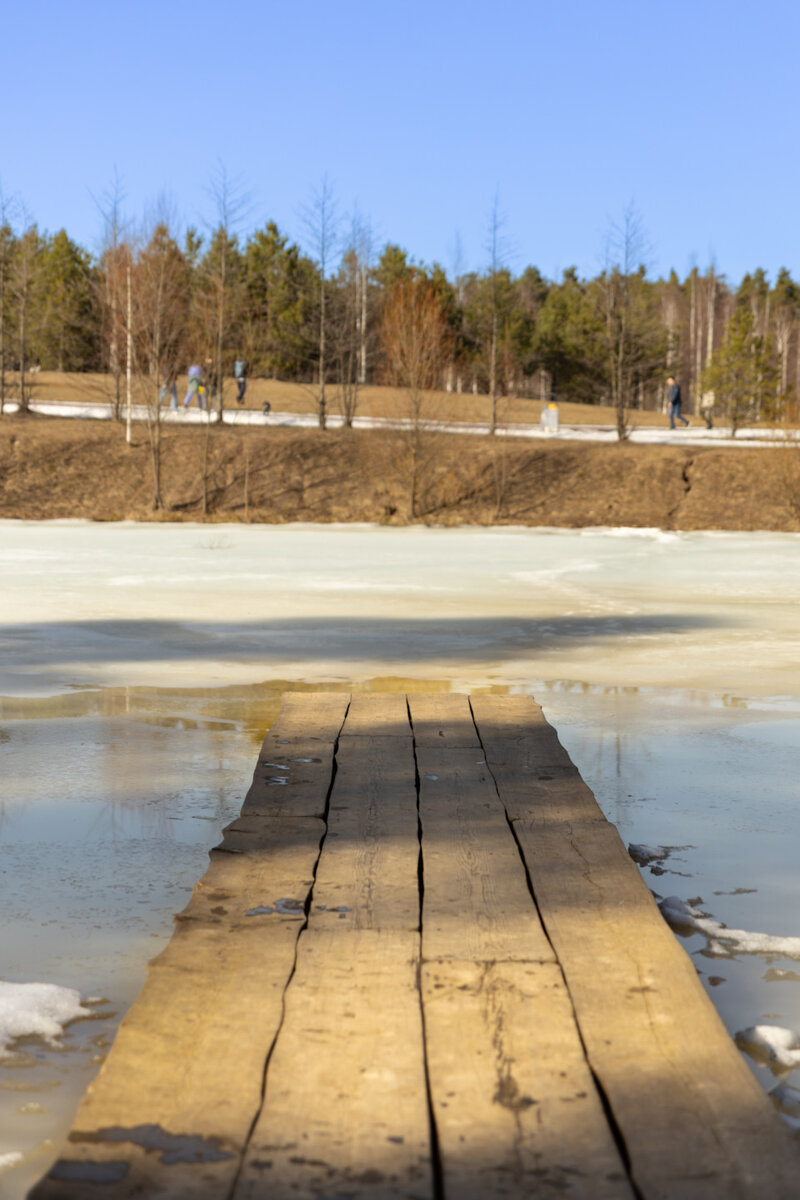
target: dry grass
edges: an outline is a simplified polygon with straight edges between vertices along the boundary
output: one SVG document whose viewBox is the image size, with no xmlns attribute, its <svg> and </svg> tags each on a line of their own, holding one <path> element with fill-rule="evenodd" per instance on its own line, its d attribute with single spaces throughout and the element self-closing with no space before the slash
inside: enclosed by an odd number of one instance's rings
<svg viewBox="0 0 800 1200">
<path fill-rule="evenodd" d="M 800 529 L 800 447 L 762 449 L 555 442 L 427 434 L 419 456 L 418 522 L 443 525 L 496 524 L 578 527 L 597 525 L 654 526 L 670 529 Z M 163 428 L 163 512 L 153 512 L 150 452 L 145 427 L 136 425 L 132 447 L 126 445 L 124 427 L 116 423 L 7 415 L 0 420 L 0 517 L 39 519 L 80 517 L 97 520 L 202 520 L 205 428 L 169 425 Z M 408 523 L 411 518 L 407 438 L 401 433 L 222 427 L 211 429 L 207 478 L 210 520 L 282 523 L 290 521 Z"/>
</svg>

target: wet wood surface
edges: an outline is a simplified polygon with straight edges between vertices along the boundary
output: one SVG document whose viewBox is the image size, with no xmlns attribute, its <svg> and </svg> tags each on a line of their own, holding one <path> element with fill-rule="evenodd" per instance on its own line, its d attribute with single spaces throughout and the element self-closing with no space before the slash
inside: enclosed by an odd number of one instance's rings
<svg viewBox="0 0 800 1200">
<path fill-rule="evenodd" d="M 528 696 L 288 694 L 260 753 L 240 817 L 228 826 L 165 951 L 151 964 L 144 990 L 123 1021 L 105 1064 L 80 1105 L 68 1142 L 48 1175 L 30 1192 L 34 1200 L 147 1197 L 207 1200 L 394 1198 L 570 1197 L 603 1200 L 782 1200 L 800 1196 L 800 1156 L 706 996 L 692 964 L 661 917 L 644 882 L 539 708 Z"/>
</svg>

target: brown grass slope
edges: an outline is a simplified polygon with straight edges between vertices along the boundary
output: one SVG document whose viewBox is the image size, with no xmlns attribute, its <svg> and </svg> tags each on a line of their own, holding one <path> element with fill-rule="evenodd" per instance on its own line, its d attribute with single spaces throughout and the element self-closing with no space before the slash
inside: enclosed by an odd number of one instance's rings
<svg viewBox="0 0 800 1200">
<path fill-rule="evenodd" d="M 206 484 L 208 519 L 216 521 L 425 523 L 430 524 L 509 524 L 574 527 L 613 525 L 683 529 L 800 530 L 800 450 L 586 444 L 563 441 L 527 443 L 479 436 L 426 435 L 417 443 L 400 433 L 265 429 L 237 430 L 211 429 Z M 205 429 L 167 427 L 163 431 L 163 511 L 154 511 L 150 448 L 145 427 L 135 426 L 133 446 L 127 447 L 123 428 L 112 423 L 9 416 L 0 419 L 0 517 L 33 519 L 84 518 L 99 520 L 203 520 Z M 409 480 L 416 465 L 417 501 L 412 512 Z"/>
</svg>

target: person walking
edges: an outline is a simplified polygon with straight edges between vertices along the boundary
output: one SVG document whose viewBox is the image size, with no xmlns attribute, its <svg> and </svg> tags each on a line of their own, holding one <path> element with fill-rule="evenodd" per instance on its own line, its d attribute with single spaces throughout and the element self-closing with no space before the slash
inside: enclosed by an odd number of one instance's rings
<svg viewBox="0 0 800 1200">
<path fill-rule="evenodd" d="M 670 376 L 667 381 L 669 388 L 668 396 L 670 428 L 675 430 L 675 419 L 680 420 L 686 426 L 690 426 L 690 421 L 682 416 L 681 411 L 682 400 L 680 387 L 675 378 Z"/>
<path fill-rule="evenodd" d="M 158 401 L 160 406 L 168 397 L 170 402 L 170 407 L 172 411 L 178 411 L 178 402 L 177 381 L 173 378 L 165 378 L 159 393 Z"/>
<path fill-rule="evenodd" d="M 238 389 L 237 399 L 238 404 L 243 405 L 247 384 L 247 373 L 248 365 L 246 360 L 242 358 L 237 358 L 234 365 L 234 376 L 236 380 Z"/>
<path fill-rule="evenodd" d="M 204 389 L 202 385 L 203 375 L 203 371 L 201 365 L 191 365 L 188 370 L 188 388 L 186 396 L 184 400 L 184 407 L 189 407 L 193 398 L 197 397 L 198 408 L 202 410 L 204 407 Z"/>
</svg>

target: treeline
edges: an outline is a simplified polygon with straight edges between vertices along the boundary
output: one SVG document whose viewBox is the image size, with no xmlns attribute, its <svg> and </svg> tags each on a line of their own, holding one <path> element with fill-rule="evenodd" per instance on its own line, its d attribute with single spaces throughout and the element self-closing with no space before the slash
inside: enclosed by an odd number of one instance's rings
<svg viewBox="0 0 800 1200">
<path fill-rule="evenodd" d="M 459 273 L 417 263 L 396 244 L 374 250 L 366 225 L 354 219 L 345 234 L 331 219 L 329 199 L 323 191 L 310 212 L 308 247 L 305 251 L 271 222 L 240 240 L 223 218 L 207 240 L 192 229 L 179 237 L 167 217 L 152 221 L 147 234 L 133 239 L 111 211 L 103 249 L 95 258 L 62 231 L 44 235 L 35 224 L 0 219 L 0 405 L 13 393 L 25 403 L 26 375 L 32 369 L 109 373 L 119 403 L 129 366 L 138 380 L 151 379 L 153 395 L 195 361 L 205 365 L 213 388 L 232 371 L 234 358 L 247 358 L 251 375 L 310 383 L 318 394 L 322 424 L 332 389 L 350 419 L 357 408 L 358 389 L 368 383 L 392 383 L 411 390 L 431 387 L 490 395 L 494 423 L 505 395 L 615 405 L 622 437 L 630 410 L 662 407 L 668 374 L 677 376 L 690 409 L 711 392 L 719 410 L 737 423 L 785 418 L 800 392 L 800 287 L 784 269 L 772 283 L 761 269 L 749 274 L 734 289 L 713 268 L 652 280 L 635 260 L 636 229 L 624 225 L 603 272 L 588 280 L 569 268 L 559 280 L 548 280 L 532 265 L 516 275 L 494 254 L 484 272 Z"/>
</svg>

